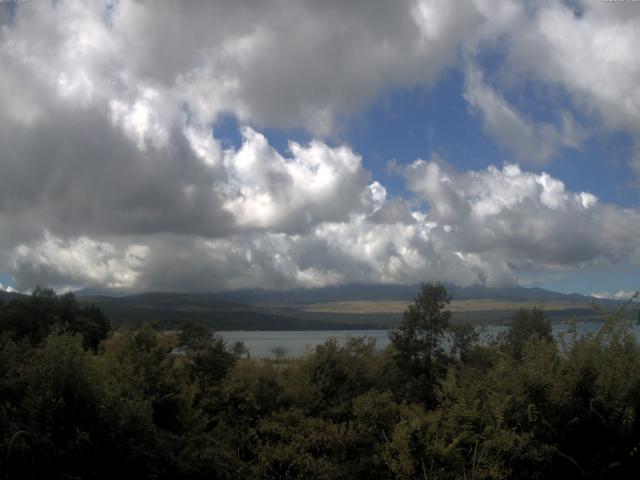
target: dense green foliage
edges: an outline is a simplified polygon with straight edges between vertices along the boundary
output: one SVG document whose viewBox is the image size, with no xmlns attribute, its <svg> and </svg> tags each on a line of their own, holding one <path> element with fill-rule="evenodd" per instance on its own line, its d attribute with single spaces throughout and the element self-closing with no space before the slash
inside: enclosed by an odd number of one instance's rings
<svg viewBox="0 0 640 480">
<path fill-rule="evenodd" d="M 48 289 L 36 288 L 30 297 L 5 303 L 0 301 L 0 334 L 6 332 L 14 341 L 27 340 L 34 346 L 42 342 L 56 326 L 62 327 L 74 334 L 79 334 L 82 338 L 83 347 L 95 350 L 101 340 L 104 340 L 111 329 L 111 324 L 108 318 L 97 308 L 91 305 L 79 305 L 74 295 L 70 293 L 58 297 L 53 290 Z"/>
<path fill-rule="evenodd" d="M 137 330 L 116 330 L 96 346 L 86 316 L 98 324 L 99 313 L 66 313 L 73 299 L 39 291 L 27 305 L 3 305 L 0 310 L 0 471 L 8 478 L 34 478 L 243 479 L 427 478 L 432 479 L 636 478 L 640 467 L 640 348 L 628 331 L 623 314 L 612 317 L 597 335 L 573 338 L 561 345 L 550 337 L 550 325 L 540 309 L 519 311 L 510 332 L 492 342 L 481 344 L 473 328 L 448 326 L 448 292 L 439 284 L 426 285 L 398 328 L 391 334 L 392 346 L 380 353 L 369 339 L 355 338 L 343 344 L 331 339 L 300 359 L 252 360 L 238 344 L 231 348 L 202 326 L 186 325 L 178 332 L 158 332 L 147 325 Z"/>
</svg>

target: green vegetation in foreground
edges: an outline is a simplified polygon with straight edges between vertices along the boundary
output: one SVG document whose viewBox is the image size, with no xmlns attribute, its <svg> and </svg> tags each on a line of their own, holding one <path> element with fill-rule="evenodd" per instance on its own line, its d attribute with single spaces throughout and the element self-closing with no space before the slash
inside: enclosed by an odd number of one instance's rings
<svg viewBox="0 0 640 480">
<path fill-rule="evenodd" d="M 640 467 L 640 350 L 628 327 L 637 316 L 628 316 L 624 307 L 611 316 L 597 335 L 573 339 L 565 346 L 552 341 L 550 324 L 540 309 L 522 309 L 514 316 L 511 329 L 490 345 L 480 345 L 474 328 L 468 325 L 450 325 L 449 296 L 442 284 L 427 284 L 405 314 L 402 322 L 391 334 L 392 345 L 380 353 L 368 339 L 355 338 L 342 345 L 331 339 L 301 359 L 251 360 L 241 344 L 229 346 L 202 325 L 184 324 L 176 336 L 158 332 L 146 325 L 136 330 L 109 331 L 110 324 L 97 308 L 78 306 L 72 295 L 58 297 L 48 290 L 37 290 L 32 297 L 0 305 L 0 471 L 5 478 L 253 479 L 426 478 L 433 479 L 636 478 Z M 449 352 L 441 347 L 446 336 L 453 342 Z"/>
</svg>

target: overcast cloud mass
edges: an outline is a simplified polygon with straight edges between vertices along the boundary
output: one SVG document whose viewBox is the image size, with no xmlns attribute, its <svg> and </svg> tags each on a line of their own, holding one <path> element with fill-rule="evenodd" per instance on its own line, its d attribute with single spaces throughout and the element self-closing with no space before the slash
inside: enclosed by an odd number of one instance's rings
<svg viewBox="0 0 640 480">
<path fill-rule="evenodd" d="M 564 152 L 584 152 L 600 135 L 625 135 L 633 145 L 624 166 L 636 195 L 640 177 L 640 5 L 585 1 L 522 2 L 505 0 L 434 1 L 254 1 L 179 2 L 35 0 L 0 6 L 0 266 L 19 291 L 46 284 L 60 289 L 93 286 L 146 290 L 210 291 L 250 287 L 281 288 L 360 282 L 413 283 L 430 280 L 499 286 L 571 272 L 610 272 L 640 265 L 640 209 L 637 201 L 624 206 L 600 200 L 597 193 L 544 172 Z M 394 191 L 378 179 L 368 159 L 352 147 L 344 132 L 380 96 L 395 89 L 432 90 L 451 70 L 462 73 L 464 86 L 458 93 L 486 136 L 506 153 L 491 165 L 468 170 L 433 150 L 394 168 L 404 187 Z M 214 125 L 228 115 L 238 120 L 240 143 L 216 137 Z M 268 132 L 302 132 L 307 140 L 291 137 L 287 150 L 274 147 Z"/>
</svg>

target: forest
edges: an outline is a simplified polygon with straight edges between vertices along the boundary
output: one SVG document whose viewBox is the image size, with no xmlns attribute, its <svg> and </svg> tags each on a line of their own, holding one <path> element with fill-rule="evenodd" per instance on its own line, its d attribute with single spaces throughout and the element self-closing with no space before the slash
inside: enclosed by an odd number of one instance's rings
<svg viewBox="0 0 640 480">
<path fill-rule="evenodd" d="M 203 325 L 185 324 L 176 332 L 159 331 L 149 324 L 136 329 L 114 328 L 99 309 L 78 304 L 72 293 L 58 296 L 52 290 L 36 289 L 31 296 L 0 305 L 0 473 L 3 478 L 107 479 L 114 478 L 157 479 L 567 479 L 632 479 L 640 469 L 640 348 L 630 330 L 632 319 L 624 307 L 610 317 L 596 334 L 553 339 L 550 324 L 541 308 L 519 310 L 506 333 L 484 342 L 471 325 L 452 325 L 447 307 L 451 299 L 443 284 L 427 283 L 390 335 L 391 345 L 381 352 L 367 338 L 354 338 L 342 344 L 331 339 L 300 358 L 266 359 L 250 358 L 241 344 L 229 345 Z"/>
</svg>

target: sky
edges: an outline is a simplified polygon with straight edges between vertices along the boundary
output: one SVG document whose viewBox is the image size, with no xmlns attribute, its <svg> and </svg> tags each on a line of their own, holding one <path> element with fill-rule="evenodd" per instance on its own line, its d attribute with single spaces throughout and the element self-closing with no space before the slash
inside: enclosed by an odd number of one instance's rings
<svg viewBox="0 0 640 480">
<path fill-rule="evenodd" d="M 91 287 L 144 291 L 215 291 L 251 288 L 315 287 L 355 283 L 409 284 L 430 281 L 499 287 L 518 284 L 618 298 L 640 288 L 640 8 L 640 2 L 471 0 L 261 1 L 174 2 L 33 0 L 0 4 L 0 288 L 27 291 L 40 284 L 63 290 Z"/>
</svg>

